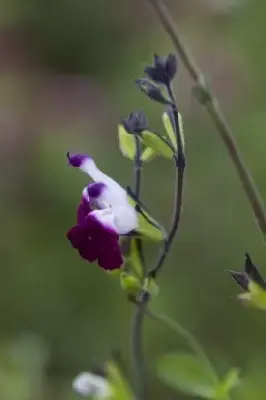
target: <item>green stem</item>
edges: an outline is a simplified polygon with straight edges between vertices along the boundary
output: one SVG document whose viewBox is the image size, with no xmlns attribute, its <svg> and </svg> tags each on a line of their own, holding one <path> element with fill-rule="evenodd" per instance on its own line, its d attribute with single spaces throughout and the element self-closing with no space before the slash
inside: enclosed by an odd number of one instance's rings
<svg viewBox="0 0 266 400">
<path fill-rule="evenodd" d="M 176 332 L 180 336 L 185 339 L 190 347 L 206 367 L 212 376 L 213 376 L 214 380 L 218 382 L 218 378 L 216 373 L 213 367 L 202 346 L 197 340 L 190 332 L 177 322 L 162 314 L 157 314 L 150 311 L 146 309 L 146 315 L 155 320 L 163 323 Z"/>
</svg>

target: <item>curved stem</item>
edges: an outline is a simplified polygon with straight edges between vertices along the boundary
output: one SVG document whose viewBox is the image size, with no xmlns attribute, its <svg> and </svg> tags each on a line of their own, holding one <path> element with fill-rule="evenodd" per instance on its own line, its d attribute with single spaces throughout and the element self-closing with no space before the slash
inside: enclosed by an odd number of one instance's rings
<svg viewBox="0 0 266 400">
<path fill-rule="evenodd" d="M 181 215 L 183 194 L 184 176 L 186 164 L 186 160 L 184 152 L 183 143 L 179 126 L 178 110 L 176 104 L 175 97 L 171 85 L 168 85 L 167 88 L 169 96 L 172 101 L 172 110 L 174 118 L 174 130 L 176 135 L 177 141 L 177 154 L 174 158 L 175 163 L 176 167 L 176 179 L 175 200 L 175 204 L 173 217 L 172 224 L 170 231 L 166 239 L 163 247 L 161 251 L 155 267 L 150 271 L 149 275 L 155 278 L 160 270 L 168 254 L 171 247 L 173 241 L 178 230 Z"/>
<path fill-rule="evenodd" d="M 202 346 L 192 334 L 185 328 L 177 322 L 166 316 L 162 314 L 157 314 L 146 309 L 146 315 L 153 319 L 163 323 L 176 332 L 180 336 L 185 339 L 190 347 L 206 367 L 215 380 L 218 381 L 217 375 L 213 367 Z"/>
<path fill-rule="evenodd" d="M 183 42 L 174 22 L 167 8 L 161 0 L 149 0 L 149 1 L 157 14 L 162 25 L 170 37 L 186 68 L 189 74 L 196 84 L 202 95 L 202 100 L 199 100 L 205 107 L 211 118 L 226 147 L 228 152 L 235 167 L 245 192 L 248 198 L 259 226 L 265 240 L 264 236 L 266 233 L 266 213 L 264 203 L 247 167 L 238 148 L 232 132 L 226 121 L 224 116 L 221 110 L 217 99 L 210 91 L 207 87 L 202 73 L 192 56 Z"/>
</svg>

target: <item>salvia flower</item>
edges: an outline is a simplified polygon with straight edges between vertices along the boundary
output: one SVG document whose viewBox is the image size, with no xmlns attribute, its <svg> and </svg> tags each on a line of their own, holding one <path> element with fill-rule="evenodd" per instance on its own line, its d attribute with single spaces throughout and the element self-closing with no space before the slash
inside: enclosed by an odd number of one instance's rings
<svg viewBox="0 0 266 400">
<path fill-rule="evenodd" d="M 79 168 L 90 176 L 95 181 L 85 187 L 82 193 L 82 197 L 77 212 L 77 224 L 67 232 L 67 236 L 74 248 L 78 250 L 81 257 L 90 262 L 98 261 L 99 266 L 106 270 L 113 270 L 121 267 L 123 263 L 119 241 L 119 236 L 128 234 L 138 227 L 138 220 L 136 211 L 128 202 L 127 192 L 114 180 L 98 169 L 94 161 L 89 156 L 80 154 L 72 154 L 68 153 L 69 164 L 74 167 Z"/>
<path fill-rule="evenodd" d="M 92 396 L 97 399 L 106 399 L 111 397 L 112 393 L 111 387 L 107 379 L 99 375 L 93 374 L 89 372 L 83 372 L 77 376 L 73 382 L 73 389 L 79 394 L 83 396 Z"/>
<path fill-rule="evenodd" d="M 147 66 L 144 71 L 150 79 L 159 84 L 169 85 L 173 79 L 177 71 L 177 60 L 175 55 L 171 53 L 165 58 L 163 58 L 157 55 L 154 55 L 154 65 L 150 66 Z"/>
<path fill-rule="evenodd" d="M 266 282 L 261 276 L 257 268 L 253 263 L 249 255 L 247 253 L 246 255 L 244 272 L 239 272 L 228 270 L 228 271 L 233 277 L 239 285 L 243 288 L 245 292 L 239 295 L 238 298 L 244 301 L 248 304 L 259 309 L 266 310 Z"/>
<path fill-rule="evenodd" d="M 123 119 L 122 123 L 125 129 L 128 133 L 137 134 L 139 134 L 148 128 L 146 117 L 143 111 L 137 111 L 130 113 L 130 114 L 127 118 Z"/>
</svg>

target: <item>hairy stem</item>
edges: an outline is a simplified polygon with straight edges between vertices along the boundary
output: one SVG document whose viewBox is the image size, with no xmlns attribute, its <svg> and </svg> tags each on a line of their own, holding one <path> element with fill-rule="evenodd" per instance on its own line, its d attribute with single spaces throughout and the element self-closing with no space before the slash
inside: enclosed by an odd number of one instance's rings
<svg viewBox="0 0 266 400">
<path fill-rule="evenodd" d="M 183 42 L 172 18 L 167 8 L 161 0 L 148 0 L 157 14 L 165 30 L 170 37 L 186 68 L 192 79 L 196 82 L 197 88 L 201 91 L 202 97 L 201 103 L 204 105 L 224 143 L 235 167 L 243 187 L 248 198 L 263 236 L 266 234 L 266 215 L 264 203 L 253 180 L 249 171 L 241 155 L 231 130 L 226 121 L 218 103 L 217 98 L 210 92 L 205 83 L 204 76 Z"/>
</svg>

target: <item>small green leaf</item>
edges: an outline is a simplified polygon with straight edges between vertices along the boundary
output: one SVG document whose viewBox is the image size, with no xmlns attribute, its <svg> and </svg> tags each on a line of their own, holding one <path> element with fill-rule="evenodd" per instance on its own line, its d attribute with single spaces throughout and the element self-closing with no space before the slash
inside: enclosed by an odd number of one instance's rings
<svg viewBox="0 0 266 400">
<path fill-rule="evenodd" d="M 174 152 L 167 140 L 167 139 L 160 135 L 156 133 L 145 130 L 141 133 L 141 137 L 143 142 L 146 146 L 151 148 L 156 152 L 161 155 L 169 159 L 173 159 Z"/>
<path fill-rule="evenodd" d="M 190 395 L 198 396 L 207 399 L 215 399 L 217 382 L 198 358 L 192 354 L 186 353 L 173 353 L 161 357 L 158 363 L 158 368 L 157 370 L 159 378 L 168 385 L 175 389 Z"/>
<path fill-rule="evenodd" d="M 122 374 L 122 373 L 116 362 L 112 361 L 108 361 L 106 364 L 107 376 L 113 390 L 113 394 L 111 398 L 108 400 L 134 400 L 134 396 L 128 383 Z"/>
<path fill-rule="evenodd" d="M 248 285 L 248 289 L 249 291 L 242 293 L 238 295 L 238 298 L 242 301 L 248 306 L 252 307 L 253 308 L 257 308 L 266 311 L 266 290 L 259 285 L 255 282 L 253 281 L 249 281 Z"/>
<path fill-rule="evenodd" d="M 143 162 L 147 162 L 151 160 L 156 156 L 156 152 L 151 148 L 150 147 L 146 147 L 142 153 L 141 158 L 141 159 Z"/>
<path fill-rule="evenodd" d="M 137 294 L 141 288 L 141 285 L 139 279 L 133 275 L 125 272 L 122 272 L 120 275 L 120 283 L 122 288 L 129 294 Z"/>
<path fill-rule="evenodd" d="M 129 134 L 125 129 L 123 125 L 119 124 L 118 127 L 119 147 L 121 152 L 125 157 L 131 159 L 129 160 L 134 160 L 136 153 L 136 147 L 135 138 L 133 134 Z"/>
<path fill-rule="evenodd" d="M 176 151 L 177 149 L 177 142 L 175 133 L 173 128 L 172 123 L 167 112 L 164 112 L 162 116 L 163 122 L 165 128 L 169 138 L 175 149 Z"/>
<path fill-rule="evenodd" d="M 159 287 L 156 282 L 153 278 L 145 278 L 144 284 L 143 286 L 143 290 L 144 290 L 150 294 L 152 296 L 156 296 L 158 295 L 160 290 Z"/>
<path fill-rule="evenodd" d="M 229 393 L 239 382 L 239 369 L 235 368 L 231 368 L 225 376 L 223 380 L 219 383 L 217 388 L 216 391 L 216 399 L 224 399 Z"/>
<path fill-rule="evenodd" d="M 136 208 L 138 215 L 138 219 L 139 225 L 137 229 L 137 231 L 140 235 L 140 237 L 147 238 L 153 241 L 161 241 L 165 240 L 166 234 L 164 230 L 160 225 L 149 213 L 146 209 L 144 209 L 142 205 L 140 206 L 138 202 L 134 199 L 130 193 L 129 192 L 128 197 L 129 203 Z"/>
<path fill-rule="evenodd" d="M 130 244 L 130 251 L 128 257 L 128 262 L 130 263 L 132 271 L 137 277 L 141 279 L 143 275 L 143 266 L 140 257 L 139 251 L 137 246 L 137 242 L 135 238 L 132 238 Z"/>
</svg>

